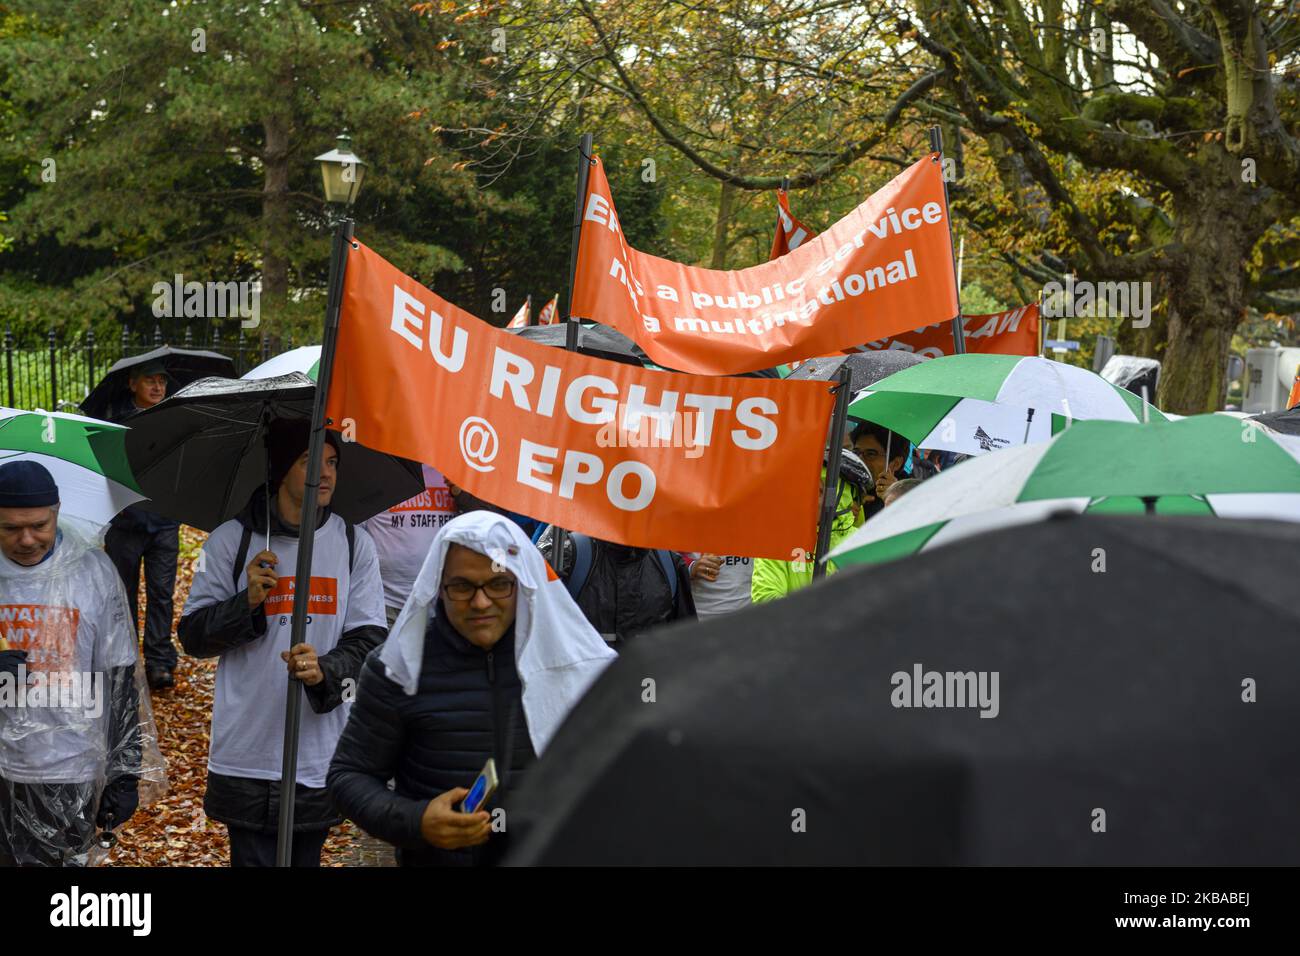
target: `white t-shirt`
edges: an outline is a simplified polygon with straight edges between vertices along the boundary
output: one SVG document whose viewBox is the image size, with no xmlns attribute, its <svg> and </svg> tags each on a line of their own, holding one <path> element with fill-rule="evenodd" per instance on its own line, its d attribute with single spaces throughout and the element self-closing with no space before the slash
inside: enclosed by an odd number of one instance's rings
<svg viewBox="0 0 1300 956">
<path fill-rule="evenodd" d="M 4 689 L 0 717 L 0 776 L 17 783 L 85 783 L 104 776 L 110 741 L 109 669 L 135 665 L 137 644 L 121 580 L 106 553 L 69 533 L 61 536 L 48 560 L 29 568 L 11 561 L 0 552 L 0 635 L 13 650 L 27 650 L 25 707 L 16 706 L 17 683 Z M 33 696 L 34 688 L 46 688 L 42 696 Z"/>
<path fill-rule="evenodd" d="M 434 468 L 424 464 L 425 491 L 369 519 L 362 525 L 373 538 L 378 555 L 386 607 L 402 609 L 437 532 L 454 517 L 453 501 L 444 476 Z"/>
<path fill-rule="evenodd" d="M 272 534 L 269 549 L 278 557 L 278 583 L 266 599 L 267 634 L 220 656 L 215 682 L 208 771 L 230 776 L 266 780 L 281 779 L 284 725 L 288 672 L 280 653 L 289 649 L 298 539 Z M 363 529 L 355 528 L 353 571 L 349 570 L 345 522 L 333 514 L 317 532 L 314 546 L 309 613 L 304 639 L 321 657 L 335 648 L 344 632 L 367 625 L 387 628 L 375 545 Z M 247 588 L 247 562 L 264 547 L 264 535 L 254 534 L 237 584 L 232 581 L 233 565 L 244 527 L 233 519 L 220 525 L 205 542 L 203 572 L 196 572 L 183 615 L 232 597 Z M 311 788 L 324 788 L 328 766 L 352 705 L 347 701 L 326 714 L 316 714 L 308 705 L 302 708 L 298 763 L 298 782 Z"/>
<path fill-rule="evenodd" d="M 701 577 L 692 578 L 691 587 L 698 618 L 702 620 L 711 617 L 744 609 L 752 603 L 751 590 L 753 559 L 749 557 L 729 556 L 720 556 L 722 561 L 716 581 L 710 582 Z M 700 553 L 694 552 L 691 557 L 698 558 Z"/>
</svg>

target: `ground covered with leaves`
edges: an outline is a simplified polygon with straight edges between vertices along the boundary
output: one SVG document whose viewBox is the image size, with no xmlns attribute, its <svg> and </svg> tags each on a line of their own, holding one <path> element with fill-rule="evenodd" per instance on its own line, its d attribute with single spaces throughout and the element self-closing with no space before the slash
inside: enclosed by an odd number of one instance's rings
<svg viewBox="0 0 1300 956">
<path fill-rule="evenodd" d="M 226 866 L 230 856 L 225 826 L 205 817 L 203 806 L 216 659 L 199 660 L 181 653 L 174 688 L 152 694 L 153 711 L 159 734 L 159 747 L 167 763 L 168 790 L 159 802 L 141 808 L 130 821 L 119 830 L 118 841 L 107 866 Z M 175 598 L 173 634 L 189 591 L 198 554 L 206 534 L 183 526 Z M 332 831 L 322 854 L 322 866 L 352 866 L 361 856 L 362 835 L 350 821 Z M 143 585 L 140 592 L 141 630 L 145 605 Z"/>
</svg>

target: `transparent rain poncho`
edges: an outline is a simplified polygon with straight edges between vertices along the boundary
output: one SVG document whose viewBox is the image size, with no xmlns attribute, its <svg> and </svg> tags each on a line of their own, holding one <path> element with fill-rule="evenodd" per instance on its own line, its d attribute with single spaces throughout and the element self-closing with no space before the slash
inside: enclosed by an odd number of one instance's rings
<svg viewBox="0 0 1300 956">
<path fill-rule="evenodd" d="M 114 806 L 130 810 L 132 783 L 141 806 L 156 801 L 166 790 L 167 780 L 124 586 L 102 547 L 102 536 L 87 526 L 61 517 L 54 551 L 37 566 L 21 566 L 0 552 L 0 649 L 27 652 L 16 673 L 0 670 L 0 865 L 95 865 L 105 860 L 116 837 L 110 832 L 126 821 L 105 816 Z"/>
</svg>

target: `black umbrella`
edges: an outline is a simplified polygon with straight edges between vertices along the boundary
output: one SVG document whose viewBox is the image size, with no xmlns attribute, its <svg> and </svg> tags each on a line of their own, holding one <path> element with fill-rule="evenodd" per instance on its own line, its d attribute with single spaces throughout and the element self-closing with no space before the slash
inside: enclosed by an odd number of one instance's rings
<svg viewBox="0 0 1300 956">
<path fill-rule="evenodd" d="M 629 338 L 612 328 L 597 323 L 580 327 L 577 352 L 602 359 L 640 366 L 644 366 L 649 360 L 637 345 Z M 567 338 L 567 323 L 554 324 L 504 329 L 508 332 L 537 343 L 565 349 Z"/>
<path fill-rule="evenodd" d="M 624 650 L 563 725 L 508 812 L 517 840 L 509 862 L 521 864 L 1066 864 L 1223 865 L 1300 863 L 1300 737 L 1300 607 L 1294 600 L 1295 555 L 1300 554 L 1300 525 L 1201 518 L 1063 518 L 988 534 L 892 563 L 845 571 L 771 605 L 643 637 Z M 933 673 L 971 674 L 972 683 L 944 680 L 944 699 L 952 705 L 959 685 L 978 701 L 981 671 L 998 715 L 982 719 L 980 707 L 897 707 L 919 667 L 921 696 Z"/>
<path fill-rule="evenodd" d="M 268 465 L 263 434 L 272 419 L 311 419 L 316 384 L 300 372 L 282 376 L 257 380 L 214 378 L 202 379 L 133 418 L 126 436 L 127 457 L 143 493 L 151 499 L 139 506 L 209 532 L 242 510 L 255 490 L 266 484 Z M 342 444 L 337 485 L 330 508 L 350 522 L 360 522 L 425 490 L 421 465 L 350 442 Z"/>
<path fill-rule="evenodd" d="M 1252 420 L 1257 421 L 1275 431 L 1286 435 L 1300 435 L 1300 405 L 1290 409 L 1277 411 L 1251 416 Z"/>
<path fill-rule="evenodd" d="M 813 358 L 804 362 L 788 376 L 786 380 L 832 380 L 836 378 L 841 367 L 847 365 L 851 371 L 850 395 L 898 371 L 925 361 L 913 353 L 898 349 L 883 349 L 846 355 Z"/>
<path fill-rule="evenodd" d="M 107 420 L 113 408 L 128 394 L 130 373 L 133 369 L 154 361 L 161 361 L 172 381 L 168 383 L 167 395 L 204 377 L 213 376 L 234 377 L 234 363 L 229 357 L 210 351 L 180 349 L 165 346 L 140 355 L 124 358 L 113 365 L 81 404 L 84 414 Z"/>
</svg>

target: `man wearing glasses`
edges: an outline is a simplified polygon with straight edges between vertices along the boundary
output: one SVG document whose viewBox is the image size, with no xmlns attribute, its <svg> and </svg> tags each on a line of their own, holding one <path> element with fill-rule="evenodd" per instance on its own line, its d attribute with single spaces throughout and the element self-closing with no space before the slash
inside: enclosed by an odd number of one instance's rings
<svg viewBox="0 0 1300 956">
<path fill-rule="evenodd" d="M 441 530 L 386 643 L 370 654 L 363 668 L 357 699 L 331 762 L 327 785 L 337 808 L 369 833 L 396 846 L 399 866 L 483 865 L 497 862 L 505 851 L 507 835 L 506 804 L 568 710 L 614 654 L 593 629 L 534 546 L 513 521 L 488 511 L 459 516 Z M 464 812 L 462 803 L 489 758 L 494 761 L 499 786 L 476 812 Z"/>
</svg>

